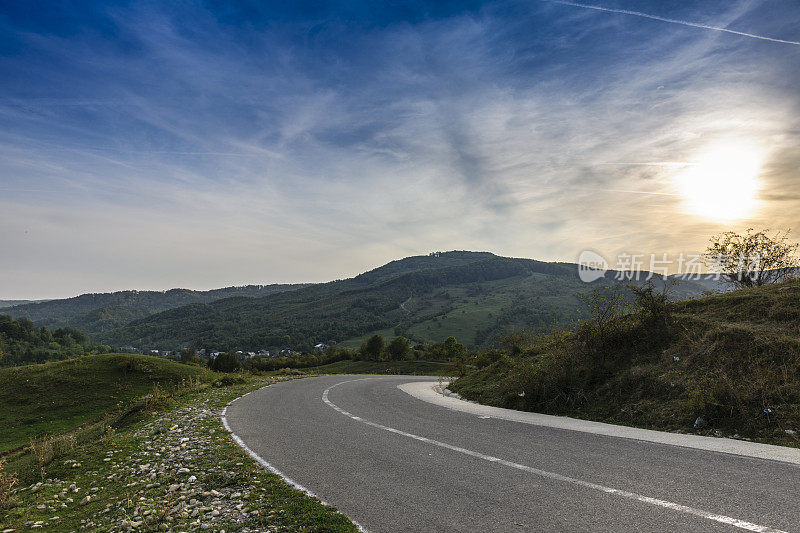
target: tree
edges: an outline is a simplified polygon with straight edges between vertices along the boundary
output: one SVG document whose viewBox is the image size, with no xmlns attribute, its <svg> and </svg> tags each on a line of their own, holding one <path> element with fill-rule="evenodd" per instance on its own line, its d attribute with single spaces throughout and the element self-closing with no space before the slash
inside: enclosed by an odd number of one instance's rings
<svg viewBox="0 0 800 533">
<path fill-rule="evenodd" d="M 221 353 L 209 361 L 209 368 L 214 371 L 227 373 L 234 372 L 240 368 L 240 364 L 235 354 L 233 353 Z"/>
<path fill-rule="evenodd" d="M 193 362 L 196 358 L 196 351 L 192 348 L 183 348 L 180 352 L 180 356 L 181 362 L 186 363 Z"/>
<path fill-rule="evenodd" d="M 796 270 L 798 262 L 794 254 L 799 245 L 788 240 L 789 230 L 768 235 L 769 229 L 756 232 L 750 227 L 743 235 L 730 231 L 713 236 L 703 257 L 706 264 L 710 270 L 720 273 L 725 280 L 738 287 L 753 287 L 787 280 Z"/>
<path fill-rule="evenodd" d="M 458 342 L 455 337 L 451 336 L 444 341 L 443 346 L 446 356 L 451 359 L 455 359 L 461 357 L 466 354 L 466 346 Z"/>
<path fill-rule="evenodd" d="M 397 337 L 387 346 L 387 351 L 391 360 L 401 360 L 405 358 L 409 351 L 409 344 L 408 340 L 403 337 Z"/>
<path fill-rule="evenodd" d="M 443 350 L 447 358 L 456 366 L 459 376 L 463 376 L 466 372 L 467 360 L 467 350 L 466 346 L 458 342 L 455 337 L 451 336 L 443 342 Z"/>
<path fill-rule="evenodd" d="M 362 345 L 361 350 L 362 354 L 369 360 L 378 360 L 383 349 L 384 344 L 384 340 L 382 336 L 376 334 L 371 337 Z"/>
</svg>

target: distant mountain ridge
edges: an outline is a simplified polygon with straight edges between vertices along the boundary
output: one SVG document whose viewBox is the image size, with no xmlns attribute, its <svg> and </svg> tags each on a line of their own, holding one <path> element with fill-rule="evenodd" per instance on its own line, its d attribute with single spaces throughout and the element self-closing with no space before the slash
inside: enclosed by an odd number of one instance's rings
<svg viewBox="0 0 800 533">
<path fill-rule="evenodd" d="M 216 300 L 234 297 L 261 297 L 279 292 L 304 287 L 308 284 L 273 284 L 271 285 L 251 285 L 200 291 L 185 289 L 174 289 L 163 291 L 144 291 L 130 290 L 107 293 L 89 293 L 70 298 L 52 300 L 14 305 L 2 309 L 2 314 L 8 314 L 15 318 L 28 318 L 38 325 L 42 325 L 52 328 L 71 326 L 91 334 L 122 326 L 133 320 L 142 318 L 155 313 L 193 303 L 209 303 Z"/>
<path fill-rule="evenodd" d="M 185 346 L 222 350 L 285 347 L 307 349 L 318 343 L 359 342 L 359 338 L 377 332 L 387 335 L 402 335 L 416 341 L 442 340 L 451 334 L 468 345 L 486 346 L 505 333 L 524 328 L 542 329 L 572 321 L 580 315 L 582 304 L 579 295 L 598 285 L 614 283 L 612 271 L 592 285 L 579 281 L 577 265 L 497 256 L 487 252 L 452 251 L 400 259 L 351 278 L 313 285 L 254 298 L 229 298 L 208 302 L 196 302 L 132 320 L 118 328 L 106 329 L 96 337 L 103 342 L 147 348 L 174 349 Z M 706 288 L 683 280 L 675 292 L 679 298 L 700 295 Z"/>
<path fill-rule="evenodd" d="M 0 300 L 0 309 L 2 309 L 14 306 L 27 304 L 39 302 L 45 300 Z"/>
</svg>

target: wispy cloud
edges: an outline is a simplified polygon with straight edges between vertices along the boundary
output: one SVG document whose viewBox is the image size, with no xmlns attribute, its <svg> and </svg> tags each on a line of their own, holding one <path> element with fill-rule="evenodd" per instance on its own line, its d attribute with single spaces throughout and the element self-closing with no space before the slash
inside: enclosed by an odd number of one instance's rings
<svg viewBox="0 0 800 533">
<path fill-rule="evenodd" d="M 664 252 L 697 247 L 721 225 L 684 213 L 672 178 L 714 140 L 733 135 L 770 147 L 763 169 L 763 209 L 741 224 L 797 225 L 797 191 L 800 61 L 791 47 L 769 46 L 747 39 L 719 39 L 718 32 L 677 30 L 670 24 L 644 26 L 639 17 L 596 17 L 584 10 L 504 1 L 475 9 L 371 25 L 295 17 L 281 24 L 250 20 L 237 24 L 191 4 L 172 8 L 144 3 L 106 10 L 116 38 L 90 31 L 8 30 L 22 44 L 0 64 L 0 248 L 0 298 L 49 297 L 120 288 L 209 287 L 248 282 L 323 280 L 350 275 L 400 256 L 440 249 L 486 249 L 509 255 L 572 261 L 583 247 Z M 719 3 L 714 16 L 724 22 L 744 17 L 750 4 Z M 771 26 L 761 21 L 754 31 L 770 35 Z M 790 8 L 781 20 L 800 20 Z"/>
</svg>

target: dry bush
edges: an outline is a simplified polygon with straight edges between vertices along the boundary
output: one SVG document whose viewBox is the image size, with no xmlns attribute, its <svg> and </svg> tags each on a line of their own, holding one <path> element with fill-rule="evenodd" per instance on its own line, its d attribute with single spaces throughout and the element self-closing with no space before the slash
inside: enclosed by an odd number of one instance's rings
<svg viewBox="0 0 800 533">
<path fill-rule="evenodd" d="M 34 440 L 31 441 L 30 449 L 34 456 L 36 464 L 42 468 L 50 463 L 57 458 L 67 454 L 75 449 L 77 442 L 77 438 L 74 433 L 70 433 L 53 437 L 45 437 L 38 441 Z"/>
<path fill-rule="evenodd" d="M 18 481 L 16 473 L 11 474 L 4 471 L 5 461 L 4 459 L 0 459 L 0 510 L 8 508 L 10 505 L 11 495 L 14 487 Z"/>
<path fill-rule="evenodd" d="M 45 438 L 39 441 L 31 440 L 30 449 L 34 456 L 36 464 L 41 467 L 50 463 L 54 459 L 52 443 L 50 439 Z"/>
</svg>

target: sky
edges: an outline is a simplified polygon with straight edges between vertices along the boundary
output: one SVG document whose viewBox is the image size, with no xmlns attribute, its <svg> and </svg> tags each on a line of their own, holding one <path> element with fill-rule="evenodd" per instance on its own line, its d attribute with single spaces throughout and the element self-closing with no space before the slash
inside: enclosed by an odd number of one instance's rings
<svg viewBox="0 0 800 533">
<path fill-rule="evenodd" d="M 211 288 L 234 285 L 327 280 L 349 277 L 397 258 L 443 250 L 484 250 L 507 256 L 574 262 L 586 248 L 611 258 L 621 253 L 701 253 L 711 234 L 748 227 L 800 230 L 800 3 L 796 0 L 644 1 L 356 2 L 20 2 L 0 0 L 0 299 L 37 299 L 125 289 Z"/>
</svg>

